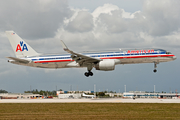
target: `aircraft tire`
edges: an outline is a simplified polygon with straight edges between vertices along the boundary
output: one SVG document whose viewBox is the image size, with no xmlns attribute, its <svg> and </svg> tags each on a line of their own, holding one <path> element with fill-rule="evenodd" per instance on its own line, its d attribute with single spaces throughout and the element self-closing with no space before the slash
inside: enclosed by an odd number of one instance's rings
<svg viewBox="0 0 180 120">
<path fill-rule="evenodd" d="M 87 77 L 89 77 L 89 73 L 87 72 L 86 72 L 83 74 Z"/>
<path fill-rule="evenodd" d="M 93 76 L 93 73 L 91 72 L 88 73 L 90 74 L 88 75 Z"/>
</svg>

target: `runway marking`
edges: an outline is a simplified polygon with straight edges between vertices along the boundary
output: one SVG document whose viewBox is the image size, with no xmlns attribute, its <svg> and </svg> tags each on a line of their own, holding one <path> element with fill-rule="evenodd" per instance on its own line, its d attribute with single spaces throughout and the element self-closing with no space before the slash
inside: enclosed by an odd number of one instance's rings
<svg viewBox="0 0 180 120">
<path fill-rule="evenodd" d="M 116 100 L 118 101 L 114 101 L 117 102 L 122 102 L 120 100 Z"/>
</svg>

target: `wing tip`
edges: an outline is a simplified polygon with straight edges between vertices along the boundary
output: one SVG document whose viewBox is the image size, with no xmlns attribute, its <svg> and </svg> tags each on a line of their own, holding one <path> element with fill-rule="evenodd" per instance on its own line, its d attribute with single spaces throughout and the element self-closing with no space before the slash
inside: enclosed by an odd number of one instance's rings
<svg viewBox="0 0 180 120">
<path fill-rule="evenodd" d="M 63 41 L 62 39 L 61 42 L 62 46 L 65 51 L 69 49 L 68 48 Z"/>
</svg>

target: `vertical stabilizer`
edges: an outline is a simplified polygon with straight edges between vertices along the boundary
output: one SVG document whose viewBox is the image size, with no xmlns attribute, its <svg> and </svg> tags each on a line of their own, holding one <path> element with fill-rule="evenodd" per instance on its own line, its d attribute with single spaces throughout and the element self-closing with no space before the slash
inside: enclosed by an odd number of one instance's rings
<svg viewBox="0 0 180 120">
<path fill-rule="evenodd" d="M 32 48 L 21 38 L 13 31 L 6 31 L 6 34 L 9 40 L 15 54 L 17 58 L 27 57 L 30 56 L 35 56 L 39 54 Z"/>
</svg>

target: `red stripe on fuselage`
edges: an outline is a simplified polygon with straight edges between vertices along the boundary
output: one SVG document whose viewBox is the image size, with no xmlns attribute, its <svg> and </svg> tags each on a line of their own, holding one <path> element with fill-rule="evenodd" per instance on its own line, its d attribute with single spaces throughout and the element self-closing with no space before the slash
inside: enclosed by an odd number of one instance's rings
<svg viewBox="0 0 180 120">
<path fill-rule="evenodd" d="M 34 61 L 34 63 L 42 63 L 55 62 L 64 62 L 75 61 L 73 60 L 70 59 L 66 60 L 56 60 L 44 61 Z"/>
<path fill-rule="evenodd" d="M 142 55 L 144 56 L 127 56 L 117 57 L 119 56 L 115 57 L 117 56 L 111 57 L 103 57 L 99 59 L 122 59 L 129 58 L 127 59 L 132 58 L 147 58 L 160 57 L 172 57 L 176 55 L 144 55 L 146 56 Z M 64 62 L 75 61 L 71 59 L 67 59 L 65 60 L 56 60 L 42 61 L 34 61 L 34 63 L 43 63 L 56 62 Z"/>
<path fill-rule="evenodd" d="M 131 58 L 146 58 L 159 57 L 173 57 L 175 55 L 148 55 L 144 56 L 127 56 L 117 57 L 119 56 L 115 57 L 109 57 L 99 58 L 102 59 L 118 59 Z"/>
</svg>

